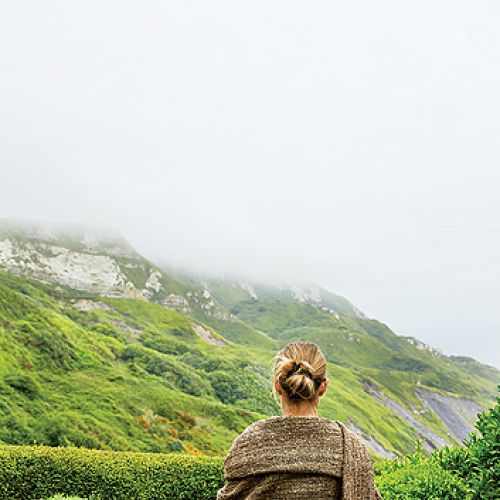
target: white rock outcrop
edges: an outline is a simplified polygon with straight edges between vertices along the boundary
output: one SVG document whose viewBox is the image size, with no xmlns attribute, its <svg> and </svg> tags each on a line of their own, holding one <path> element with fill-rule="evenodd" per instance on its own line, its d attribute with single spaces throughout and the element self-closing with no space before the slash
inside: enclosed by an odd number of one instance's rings
<svg viewBox="0 0 500 500">
<path fill-rule="evenodd" d="M 0 268 L 18 275 L 31 277 L 43 282 L 61 284 L 79 290 L 100 294 L 106 296 L 145 298 L 144 291 L 138 289 L 128 280 L 116 259 L 108 255 L 76 251 L 59 245 L 40 242 L 25 241 L 6 238 L 0 241 Z M 146 290 L 157 291 L 161 286 L 159 273 L 153 272 L 146 285 Z"/>
</svg>

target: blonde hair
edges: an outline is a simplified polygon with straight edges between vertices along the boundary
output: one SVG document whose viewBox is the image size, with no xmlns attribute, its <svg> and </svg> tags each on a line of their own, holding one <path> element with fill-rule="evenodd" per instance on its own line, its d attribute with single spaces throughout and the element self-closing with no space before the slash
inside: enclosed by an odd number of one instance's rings
<svg viewBox="0 0 500 500">
<path fill-rule="evenodd" d="M 293 401 L 307 400 L 311 400 L 317 397 L 319 387 L 326 378 L 326 361 L 325 357 L 318 346 L 311 342 L 292 342 L 283 348 L 275 357 L 274 380 L 277 380 L 289 399 Z"/>
</svg>

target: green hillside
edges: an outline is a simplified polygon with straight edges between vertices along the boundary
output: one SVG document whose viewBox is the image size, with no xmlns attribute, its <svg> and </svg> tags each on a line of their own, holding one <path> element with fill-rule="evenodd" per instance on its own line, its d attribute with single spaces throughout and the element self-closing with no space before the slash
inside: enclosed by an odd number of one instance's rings
<svg viewBox="0 0 500 500">
<path fill-rule="evenodd" d="M 427 451 L 461 441 L 471 429 L 477 412 L 494 401 L 499 372 L 466 357 L 447 357 L 413 339 L 397 336 L 384 324 L 367 318 L 345 299 L 318 288 L 278 287 L 245 283 L 232 279 L 208 279 L 168 272 L 144 259 L 127 243 L 118 238 L 95 240 L 86 236 L 29 229 L 21 231 L 11 224 L 0 233 L 0 266 L 10 272 L 0 272 L 0 444 L 41 444 L 137 451 L 168 451 L 212 455 L 225 454 L 235 436 L 254 420 L 279 413 L 279 407 L 271 391 L 272 356 L 290 340 L 311 340 L 319 344 L 328 358 L 330 386 L 320 405 L 320 416 L 340 419 L 361 435 L 373 452 L 390 458 L 412 450 L 416 439 L 422 439 Z"/>
<path fill-rule="evenodd" d="M 14 444 L 72 445 L 106 449 L 145 451 L 183 451 L 216 455 L 226 452 L 235 435 L 255 419 L 278 413 L 278 407 L 270 391 L 270 360 L 273 354 L 267 338 L 264 347 L 241 345 L 225 339 L 223 346 L 215 345 L 201 338 L 192 328 L 200 324 L 183 314 L 146 301 L 98 297 L 57 286 L 50 286 L 2 273 L 0 277 L 0 442 Z M 352 421 L 389 450 L 401 452 L 411 449 L 418 432 L 365 392 L 363 384 L 366 379 L 377 380 L 378 370 L 352 369 L 347 361 L 344 367 L 333 363 L 330 368 L 332 387 L 321 406 L 321 415 Z M 429 414 L 422 421 L 445 438 L 447 432 L 440 420 Z M 399 381 L 398 386 L 408 398 L 410 382 Z M 212 340 L 222 339 L 215 331 Z M 316 315 L 306 307 L 304 314 Z M 328 344 L 322 343 L 329 357 Z M 284 341 L 276 340 L 276 347 Z"/>
<path fill-rule="evenodd" d="M 238 349 L 231 345 L 226 346 L 222 356 L 219 348 L 206 343 L 194 333 L 191 322 L 186 316 L 152 303 L 122 299 L 85 300 L 100 309 L 78 310 L 72 304 L 76 297 L 73 293 L 0 273 L 0 441 L 17 444 L 34 442 L 53 445 L 69 444 L 106 449 L 156 451 L 165 450 L 188 451 L 218 454 L 228 447 L 235 433 L 251 422 L 255 414 L 275 408 L 265 376 L 252 369 L 240 358 Z M 232 371 L 245 381 L 248 394 L 233 394 L 226 381 Z M 234 403 L 238 397 L 240 405 L 223 404 L 227 399 Z"/>
</svg>

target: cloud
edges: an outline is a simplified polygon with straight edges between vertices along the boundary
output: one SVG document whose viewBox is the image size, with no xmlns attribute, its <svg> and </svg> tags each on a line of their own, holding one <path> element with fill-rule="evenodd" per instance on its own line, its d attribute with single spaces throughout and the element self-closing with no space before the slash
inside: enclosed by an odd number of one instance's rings
<svg viewBox="0 0 500 500">
<path fill-rule="evenodd" d="M 497 2 L 359 1 L 348 4 L 281 2 L 239 5 L 229 2 L 153 2 L 140 6 L 135 2 L 84 3 L 50 2 L 4 6 L 0 22 L 0 110 L 1 215 L 8 217 L 82 222 L 115 226 L 150 257 L 204 269 L 237 271 L 249 276 L 316 281 L 348 297 L 370 315 L 386 321 L 400 333 L 414 335 L 449 352 L 461 352 L 497 364 L 499 321 L 493 320 L 500 272 L 498 253 L 500 245 L 497 136 L 500 125 L 500 32 L 500 8 Z"/>
</svg>

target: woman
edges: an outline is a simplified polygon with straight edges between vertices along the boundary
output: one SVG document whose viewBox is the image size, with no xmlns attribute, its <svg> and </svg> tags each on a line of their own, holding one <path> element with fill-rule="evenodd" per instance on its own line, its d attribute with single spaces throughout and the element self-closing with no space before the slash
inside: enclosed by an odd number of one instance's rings
<svg viewBox="0 0 500 500">
<path fill-rule="evenodd" d="M 276 416 L 254 422 L 235 440 L 224 462 L 225 485 L 218 493 L 217 500 L 253 499 L 320 500 L 324 499 L 373 500 L 381 498 L 374 484 L 371 459 L 362 441 L 342 424 L 336 421 L 316 416 L 319 398 L 325 394 L 328 386 L 325 358 L 317 344 L 306 342 L 297 342 L 289 344 L 275 356 L 274 381 L 273 386 L 281 400 L 282 416 Z"/>
</svg>

